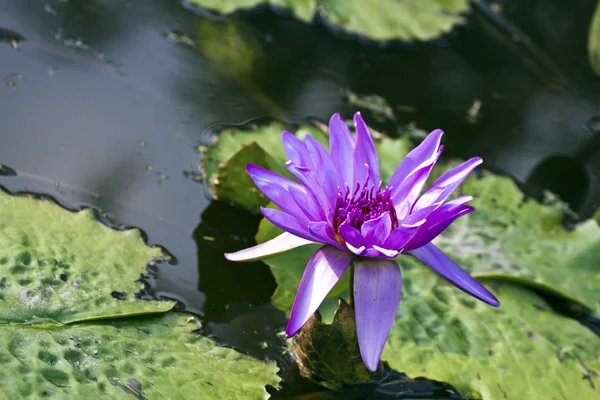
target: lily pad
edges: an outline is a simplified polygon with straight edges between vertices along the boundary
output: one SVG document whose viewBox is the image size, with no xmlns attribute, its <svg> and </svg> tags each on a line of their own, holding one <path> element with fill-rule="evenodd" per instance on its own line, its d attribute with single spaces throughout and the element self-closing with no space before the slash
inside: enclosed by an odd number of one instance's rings
<svg viewBox="0 0 600 400">
<path fill-rule="evenodd" d="M 538 296 L 529 290 L 510 284 L 494 283 L 491 289 L 502 302 L 502 307 L 495 309 L 475 300 L 445 282 L 435 274 L 408 257 L 404 257 L 401 262 L 404 273 L 404 291 L 397 317 L 382 357 L 393 368 L 406 373 L 412 378 L 423 377 L 450 383 L 466 398 L 488 400 L 509 399 L 547 400 L 552 399 L 576 400 L 581 399 L 600 399 L 600 358 L 600 341 L 596 335 L 575 321 L 558 315 Z"/>
<path fill-rule="evenodd" d="M 265 385 L 278 385 L 277 367 L 274 362 L 265 363 L 226 348 L 216 346 L 214 342 L 191 331 L 199 325 L 193 318 L 182 314 L 169 313 L 142 318 L 80 323 L 53 329 L 39 329 L 21 326 L 0 326 L 0 338 L 3 345 L 0 349 L 0 395 L 12 399 L 34 397 L 108 399 L 124 398 L 151 399 L 179 399 L 190 398 L 223 399 L 263 399 L 267 397 Z"/>
<path fill-rule="evenodd" d="M 226 0 L 222 1 L 210 0 L 190 0 L 195 4 L 206 9 L 222 14 L 229 14 L 239 9 L 248 9 L 264 4 L 269 4 L 278 8 L 287 8 L 297 18 L 308 23 L 317 14 L 327 22 L 336 30 L 341 29 L 349 33 L 360 35 L 378 41 L 401 40 L 430 40 L 450 31 L 455 25 L 464 22 L 464 14 L 469 11 L 468 0 L 375 0 L 367 2 L 360 0 L 337 1 L 333 0 Z"/>
<path fill-rule="evenodd" d="M 591 21 L 589 32 L 588 46 L 589 58 L 591 65 L 596 74 L 600 76 L 600 0 L 597 4 L 594 14 Z"/>
<path fill-rule="evenodd" d="M 136 299 L 136 294 L 145 286 L 139 280 L 146 271 L 147 265 L 165 257 L 160 249 L 146 246 L 138 230 L 134 229 L 119 231 L 106 226 L 96 220 L 91 210 L 70 212 L 48 200 L 39 200 L 29 196 L 12 196 L 0 190 L 0 324 L 34 324 L 57 325 L 84 320 L 125 316 L 169 311 L 175 303 L 166 301 L 145 301 Z"/>
<path fill-rule="evenodd" d="M 227 0 L 223 1 L 217 0 L 188 0 L 193 4 L 195 4 L 205 9 L 224 15 L 232 14 L 237 11 L 251 9 L 261 5 L 269 5 L 276 8 L 289 10 L 295 17 L 305 22 L 309 22 L 313 19 L 318 1 L 316 0 Z"/>
<path fill-rule="evenodd" d="M 482 177 L 470 177 L 458 189 L 459 194 L 467 194 L 474 197 L 472 205 L 476 208 L 476 212 L 460 218 L 434 242 L 462 267 L 478 277 L 508 280 L 554 293 L 576 302 L 600 315 L 600 244 L 600 227 L 596 221 L 591 219 L 580 224 L 571 231 L 566 230 L 561 223 L 565 210 L 561 204 L 542 204 L 532 199 L 527 199 L 510 178 L 484 172 Z"/>
</svg>

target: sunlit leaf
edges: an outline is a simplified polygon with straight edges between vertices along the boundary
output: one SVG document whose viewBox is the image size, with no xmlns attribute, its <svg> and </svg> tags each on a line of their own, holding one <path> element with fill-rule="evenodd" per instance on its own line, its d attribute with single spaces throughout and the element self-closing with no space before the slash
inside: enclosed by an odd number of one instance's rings
<svg viewBox="0 0 600 400">
<path fill-rule="evenodd" d="M 312 21 L 316 13 L 335 30 L 342 30 L 346 32 L 363 36 L 376 41 L 401 40 L 430 40 L 450 31 L 455 25 L 464 22 L 464 15 L 469 9 L 468 0 L 374 0 L 366 2 L 362 0 L 350 0 L 344 1 L 328 0 L 190 0 L 195 4 L 206 9 L 222 14 L 230 14 L 239 9 L 247 9 L 268 3 L 276 8 L 286 8 L 297 18 L 306 22 Z"/>
<path fill-rule="evenodd" d="M 421 265 L 406 257 L 401 261 L 404 274 L 404 291 L 397 317 L 382 357 L 393 368 L 406 373 L 412 378 L 423 377 L 450 383 L 466 398 L 489 400 L 507 399 L 549 400 L 553 398 L 570 400 L 599 399 L 600 341 L 595 334 L 574 320 L 557 315 L 540 297 L 528 290 L 514 285 L 497 283 L 491 286 L 503 305 L 496 309 L 474 299 L 450 285 Z"/>
<path fill-rule="evenodd" d="M 83 320 L 125 316 L 168 311 L 175 303 L 166 301 L 147 301 L 136 299 L 136 295 L 145 285 L 138 279 L 147 272 L 146 266 L 165 257 L 159 248 L 149 247 L 144 243 L 138 230 L 132 229 L 119 231 L 106 226 L 96 220 L 91 210 L 70 212 L 50 201 L 24 196 L 13 196 L 0 191 L 0 324 L 11 324 L 18 323 L 56 325 Z"/>
<path fill-rule="evenodd" d="M 195 319 L 183 314 L 166 313 L 150 317 L 114 320 L 103 322 L 87 322 L 51 329 L 41 329 L 19 326 L 0 326 L 0 341 L 4 344 L 0 348 L 0 396 L 7 399 L 30 398 L 136 399 L 263 399 L 267 397 L 265 384 L 276 386 L 279 380 L 276 374 L 278 369 L 274 362 L 264 363 L 230 349 L 216 346 L 213 341 L 191 332 L 199 326 Z"/>
<path fill-rule="evenodd" d="M 446 231 L 433 242 L 452 256 L 459 265 L 477 277 L 482 277 L 509 280 L 549 291 L 581 304 L 600 315 L 600 245 L 600 227 L 594 219 L 583 221 L 570 232 L 561 224 L 565 209 L 560 205 L 543 205 L 532 199 L 527 199 L 511 179 L 486 172 L 482 178 L 470 177 L 458 188 L 458 194 L 468 194 L 475 198 L 472 204 L 476 208 L 476 212 L 460 218 Z"/>
</svg>

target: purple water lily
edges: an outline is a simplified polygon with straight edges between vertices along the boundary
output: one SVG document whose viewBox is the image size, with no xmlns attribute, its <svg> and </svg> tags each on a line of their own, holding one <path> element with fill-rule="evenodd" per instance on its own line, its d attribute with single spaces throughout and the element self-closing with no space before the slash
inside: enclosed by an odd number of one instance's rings
<svg viewBox="0 0 600 400">
<path fill-rule="evenodd" d="M 459 217 L 475 210 L 466 204 L 473 197 L 463 196 L 447 201 L 457 187 L 482 161 L 481 157 L 472 158 L 443 174 L 421 195 L 422 189 L 443 148 L 440 144 L 443 131 L 435 130 L 404 158 L 386 187 L 382 187 L 377 153 L 367 127 L 360 114 L 355 113 L 356 137 L 351 133 L 338 114 L 333 115 L 329 124 L 330 152 L 309 135 L 304 142 L 285 130 L 281 136 L 288 159 L 286 166 L 297 182 L 255 165 L 248 164 L 247 170 L 257 186 L 280 210 L 261 208 L 264 217 L 286 232 L 271 240 L 257 246 L 225 255 L 231 261 L 248 261 L 260 259 L 311 243 L 325 244 L 310 259 L 300 282 L 286 331 L 287 336 L 295 335 L 317 309 L 328 293 L 349 267 L 354 264 L 353 296 L 360 353 L 367 368 L 372 371 L 376 370 L 399 305 L 402 288 L 401 270 L 393 258 L 405 254 L 415 257 L 462 290 L 495 307 L 500 305 L 494 295 L 446 256 L 431 241 Z"/>
</svg>

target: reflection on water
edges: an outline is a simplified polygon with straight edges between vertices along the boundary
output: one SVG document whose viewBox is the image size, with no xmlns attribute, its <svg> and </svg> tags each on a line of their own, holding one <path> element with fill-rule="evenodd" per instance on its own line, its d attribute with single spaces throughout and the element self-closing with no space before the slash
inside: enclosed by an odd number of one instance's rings
<svg viewBox="0 0 600 400">
<path fill-rule="evenodd" d="M 0 0 L 0 163 L 18 175 L 1 173 L 0 183 L 12 191 L 28 190 L 49 193 L 72 207 L 89 205 L 102 209 L 116 224 L 142 227 L 151 242 L 165 246 L 175 257 L 178 265 L 161 265 L 155 284 L 156 293 L 179 299 L 186 307 L 215 322 L 208 328 L 224 341 L 264 356 L 260 345 L 269 334 L 244 335 L 236 333 L 257 326 L 250 321 L 270 321 L 274 327 L 285 321 L 282 315 L 267 304 L 276 284 L 264 264 L 230 266 L 220 255 L 223 250 L 246 247 L 258 219 L 222 205 L 209 205 L 209 192 L 197 182 L 198 144 L 209 143 L 213 126 L 240 123 L 259 117 L 274 116 L 293 124 L 339 112 L 348 115 L 355 110 L 343 99 L 350 92 L 380 95 L 390 104 L 393 116 L 374 127 L 394 136 L 398 125 L 415 123 L 424 129 L 444 128 L 448 154 L 463 157 L 482 155 L 488 167 L 513 175 L 531 195 L 542 196 L 545 188 L 556 191 L 583 215 L 591 215 L 600 202 L 600 124 L 598 120 L 600 81 L 589 68 L 586 51 L 587 24 L 595 4 L 592 0 L 573 3 L 556 1 L 504 2 L 502 17 L 478 5 L 466 24 L 435 42 L 391 45 L 382 48 L 335 37 L 324 26 L 304 24 L 265 10 L 217 22 L 197 15 L 170 0 L 96 1 Z"/>
</svg>

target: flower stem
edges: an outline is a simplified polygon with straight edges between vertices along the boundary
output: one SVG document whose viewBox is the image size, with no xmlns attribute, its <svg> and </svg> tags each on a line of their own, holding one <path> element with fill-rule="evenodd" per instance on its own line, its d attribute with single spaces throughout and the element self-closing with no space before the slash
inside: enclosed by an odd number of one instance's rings
<svg viewBox="0 0 600 400">
<path fill-rule="evenodd" d="M 348 303 L 353 309 L 354 307 L 354 289 L 353 291 L 354 285 L 354 275 L 355 271 L 354 268 L 354 264 L 351 264 L 350 269 L 350 273 L 348 289 Z"/>
</svg>

